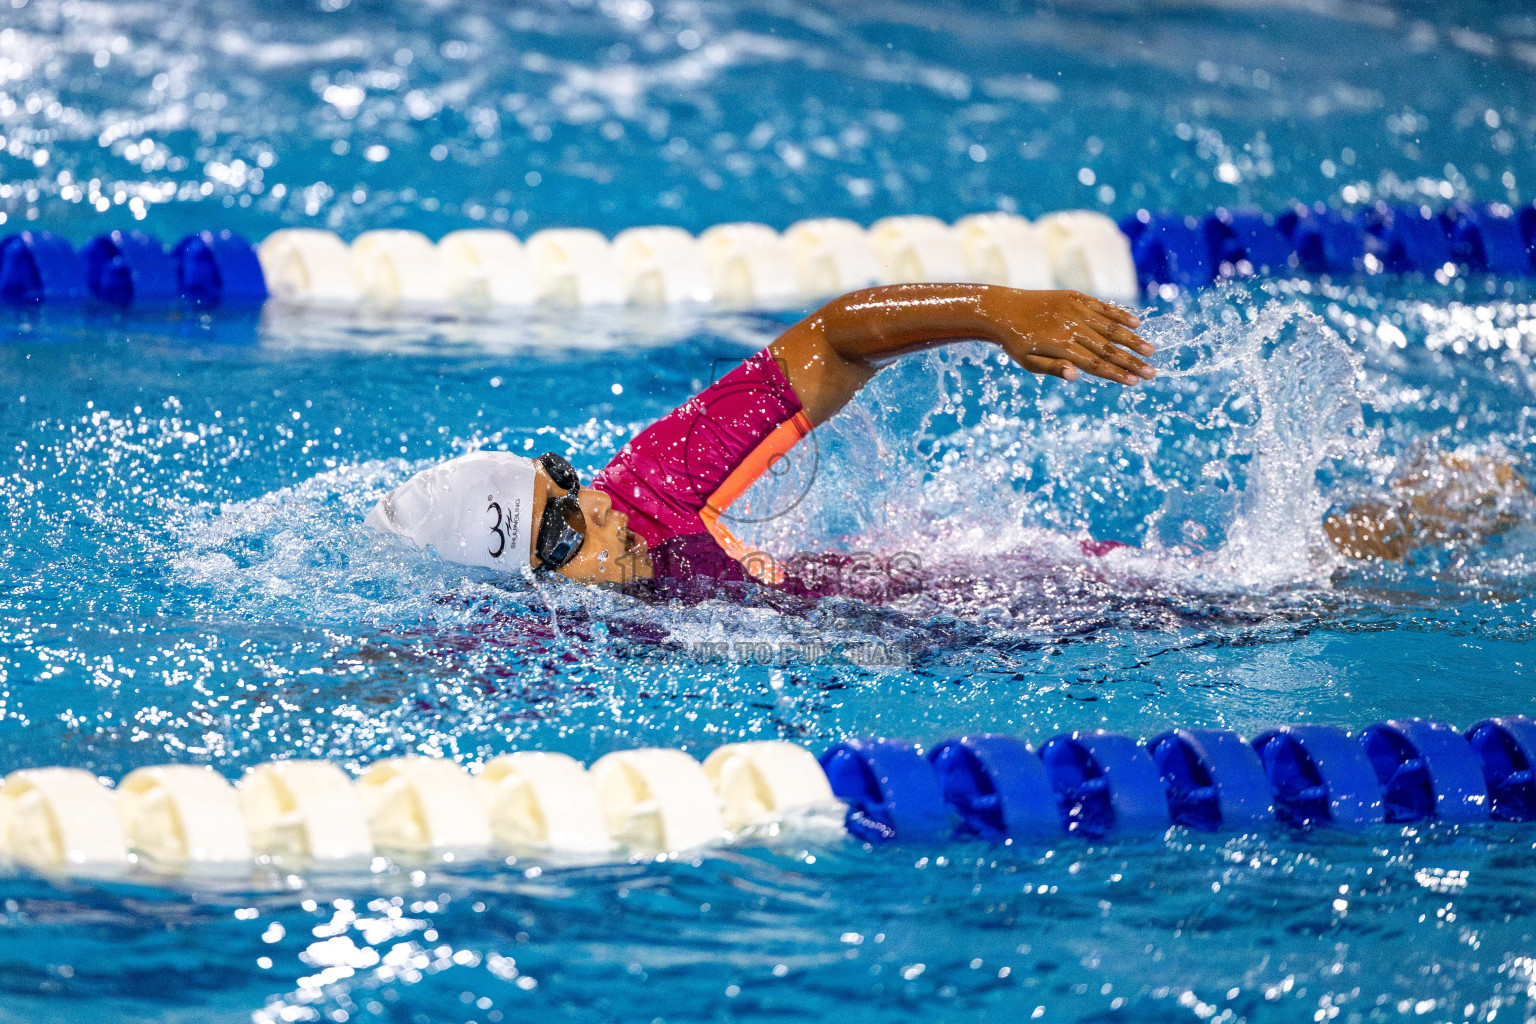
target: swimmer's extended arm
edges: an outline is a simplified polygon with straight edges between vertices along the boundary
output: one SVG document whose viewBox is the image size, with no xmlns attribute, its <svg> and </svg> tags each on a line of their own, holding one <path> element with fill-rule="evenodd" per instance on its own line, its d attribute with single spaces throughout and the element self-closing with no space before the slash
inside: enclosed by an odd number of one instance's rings
<svg viewBox="0 0 1536 1024">
<path fill-rule="evenodd" d="M 905 284 L 863 289 L 833 300 L 785 332 L 770 347 L 814 426 L 831 419 L 876 373 L 882 360 L 953 341 L 979 339 L 996 343 L 1027 371 L 1075 380 L 1080 370 L 1128 386 L 1153 376 L 1153 370 L 1134 353 L 1150 356 L 1154 348 L 1133 332 L 1141 321 L 1128 311 L 1074 291 L 1034 291 L 975 284 Z"/>
</svg>

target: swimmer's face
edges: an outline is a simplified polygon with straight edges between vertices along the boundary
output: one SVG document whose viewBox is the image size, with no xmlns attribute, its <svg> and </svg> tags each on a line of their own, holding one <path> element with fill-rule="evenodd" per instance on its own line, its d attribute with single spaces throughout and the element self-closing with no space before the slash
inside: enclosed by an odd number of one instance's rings
<svg viewBox="0 0 1536 1024">
<path fill-rule="evenodd" d="M 609 496 L 598 490 L 582 486 L 577 495 L 586 523 L 585 540 L 575 557 L 558 571 L 563 575 L 579 582 L 622 584 L 652 576 L 652 566 L 645 540 L 629 531 L 627 516 L 612 509 Z M 555 485 L 540 465 L 536 472 L 533 518 L 535 525 L 541 522 L 546 502 L 550 496 L 561 496 L 567 492 Z M 532 565 L 541 564 L 537 554 L 531 554 Z"/>
</svg>

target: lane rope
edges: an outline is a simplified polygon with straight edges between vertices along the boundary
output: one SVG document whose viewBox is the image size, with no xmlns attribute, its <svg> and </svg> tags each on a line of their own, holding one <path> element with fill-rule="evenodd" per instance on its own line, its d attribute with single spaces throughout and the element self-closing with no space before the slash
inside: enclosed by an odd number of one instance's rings
<svg viewBox="0 0 1536 1024">
<path fill-rule="evenodd" d="M 1463 732 L 1441 722 L 1415 718 L 1380 721 L 1353 733 L 1330 725 L 1296 724 L 1266 730 L 1249 740 L 1223 729 L 1173 729 L 1143 741 L 1100 730 L 1060 733 L 1033 747 L 1018 738 L 983 733 L 946 739 L 925 750 L 907 741 L 851 737 L 817 755 L 786 741 L 731 742 L 700 761 L 677 749 L 649 748 L 609 753 L 587 768 L 568 755 L 528 751 L 501 755 L 470 771 L 446 758 L 408 756 L 377 761 L 354 779 L 331 762 L 294 759 L 254 765 L 234 784 L 207 766 L 173 765 L 138 768 L 114 786 L 82 769 L 55 767 L 15 770 L 0 785 L 0 854 L 21 867 L 53 873 L 111 870 L 137 865 L 162 874 L 269 864 L 288 867 L 369 862 L 377 856 L 461 860 L 518 854 L 560 859 L 624 859 L 693 851 L 750 836 L 771 838 L 786 822 L 821 822 L 868 844 L 978 841 L 1045 845 L 1073 836 L 1090 840 L 1162 835 L 1171 825 L 1209 833 L 1284 827 L 1366 828 L 1429 822 L 1536 821 L 1536 722 L 1522 715 L 1484 719 Z"/>
<path fill-rule="evenodd" d="M 499 229 L 454 230 L 435 243 L 419 232 L 396 229 L 365 231 L 348 244 L 332 232 L 310 228 L 281 228 L 256 246 L 230 231 L 197 231 L 170 247 L 140 231 L 115 231 L 92 238 L 77 251 L 67 240 L 44 230 L 25 230 L 0 240 L 0 305 L 23 307 L 89 304 L 122 310 L 247 308 L 274 301 L 293 306 L 386 315 L 407 313 L 484 318 L 539 304 L 563 307 L 714 305 L 726 308 L 789 309 L 865 286 L 909 282 L 978 282 L 1025 288 L 1071 287 L 1112 301 L 1128 302 L 1202 288 L 1224 278 L 1250 276 L 1419 274 L 1445 283 L 1460 273 L 1532 276 L 1536 207 L 1460 203 L 1442 210 L 1384 203 L 1355 213 L 1301 204 L 1278 213 L 1220 209 L 1202 217 L 1141 211 L 1117 223 L 1095 211 L 1061 211 L 1032 221 L 1002 212 L 970 215 L 952 224 L 924 215 L 892 216 L 865 227 L 840 217 L 801 221 L 780 232 L 758 222 L 715 225 L 696 237 L 676 227 L 632 227 L 611 239 L 588 228 L 548 229 L 522 239 Z"/>
</svg>

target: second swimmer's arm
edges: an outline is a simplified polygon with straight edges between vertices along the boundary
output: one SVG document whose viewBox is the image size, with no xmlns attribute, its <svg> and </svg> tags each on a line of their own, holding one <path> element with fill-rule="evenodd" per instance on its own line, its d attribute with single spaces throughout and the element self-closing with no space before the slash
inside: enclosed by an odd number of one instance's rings
<svg viewBox="0 0 1536 1024">
<path fill-rule="evenodd" d="M 1154 348 L 1133 332 L 1140 320 L 1130 312 L 1075 291 L 1029 291 L 996 286 L 964 284 L 911 284 L 862 289 L 831 301 L 788 330 L 770 346 L 812 423 L 817 426 L 831 418 L 875 375 L 882 361 L 902 354 L 958 340 L 979 339 L 996 343 L 1027 371 L 1075 380 L 1081 371 L 1129 386 L 1155 374 L 1136 354 L 1150 356 Z"/>
<path fill-rule="evenodd" d="M 1388 491 L 1324 519 L 1324 532 L 1336 549 L 1348 559 L 1402 561 L 1415 549 L 1437 543 L 1480 542 L 1510 529 L 1525 520 L 1531 497 L 1530 483 L 1508 461 L 1484 454 L 1432 454 L 1419 460 L 1405 475 L 1391 481 Z"/>
</svg>

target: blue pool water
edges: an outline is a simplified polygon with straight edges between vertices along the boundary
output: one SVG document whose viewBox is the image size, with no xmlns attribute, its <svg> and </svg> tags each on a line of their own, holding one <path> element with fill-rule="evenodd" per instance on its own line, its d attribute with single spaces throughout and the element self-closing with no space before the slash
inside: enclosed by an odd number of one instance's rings
<svg viewBox="0 0 1536 1024">
<path fill-rule="evenodd" d="M 910 552 L 922 560 L 924 591 L 884 606 L 844 598 L 788 610 L 765 603 L 664 607 L 551 582 L 533 591 L 370 539 L 364 511 L 415 468 L 478 444 L 565 451 L 588 474 L 640 427 L 781 330 L 786 318 L 690 311 L 534 314 L 503 324 L 350 321 L 284 314 L 187 320 L 60 314 L 6 319 L 1 354 L 0 769 L 67 763 L 109 776 L 166 760 L 211 764 L 230 776 L 273 756 L 327 756 L 349 766 L 416 751 L 473 761 L 511 749 L 560 750 L 584 759 L 636 745 L 679 745 L 699 755 L 730 739 L 784 737 L 818 749 L 851 734 L 933 740 L 982 728 L 1038 740 L 1062 729 L 1344 723 L 1418 714 L 1458 722 L 1531 710 L 1536 534 L 1522 525 L 1485 546 L 1432 551 L 1405 568 L 1344 566 L 1327 554 L 1318 523 L 1328 507 L 1380 487 L 1426 452 L 1467 449 L 1529 466 L 1536 296 L 1519 281 L 1234 283 L 1151 311 L 1162 377 L 1133 393 L 1029 380 L 978 347 L 911 359 L 879 380 L 785 477 L 748 497 L 758 513 L 798 507 L 742 530 L 774 550 Z M 13 0 L 0 23 L 0 231 L 33 222 L 75 237 L 136 224 L 168 237 L 206 226 L 363 228 L 679 224 L 1005 209 L 1206 210 L 1219 204 L 1533 198 L 1536 19 L 1503 4 L 736 5 L 625 0 L 562 4 L 90 4 Z M 592 1021 L 707 1020 L 1478 1021 L 1536 1016 L 1536 830 L 1505 825 L 1150 837 L 1097 844 L 864 847 L 811 830 L 670 861 L 594 867 L 391 865 L 381 873 L 65 883 L 12 872 L 0 879 L 0 1021 Z M 1087 534 L 1139 546 L 1096 561 L 1077 549 Z M 725 641 L 767 656 L 720 660 Z"/>
</svg>

